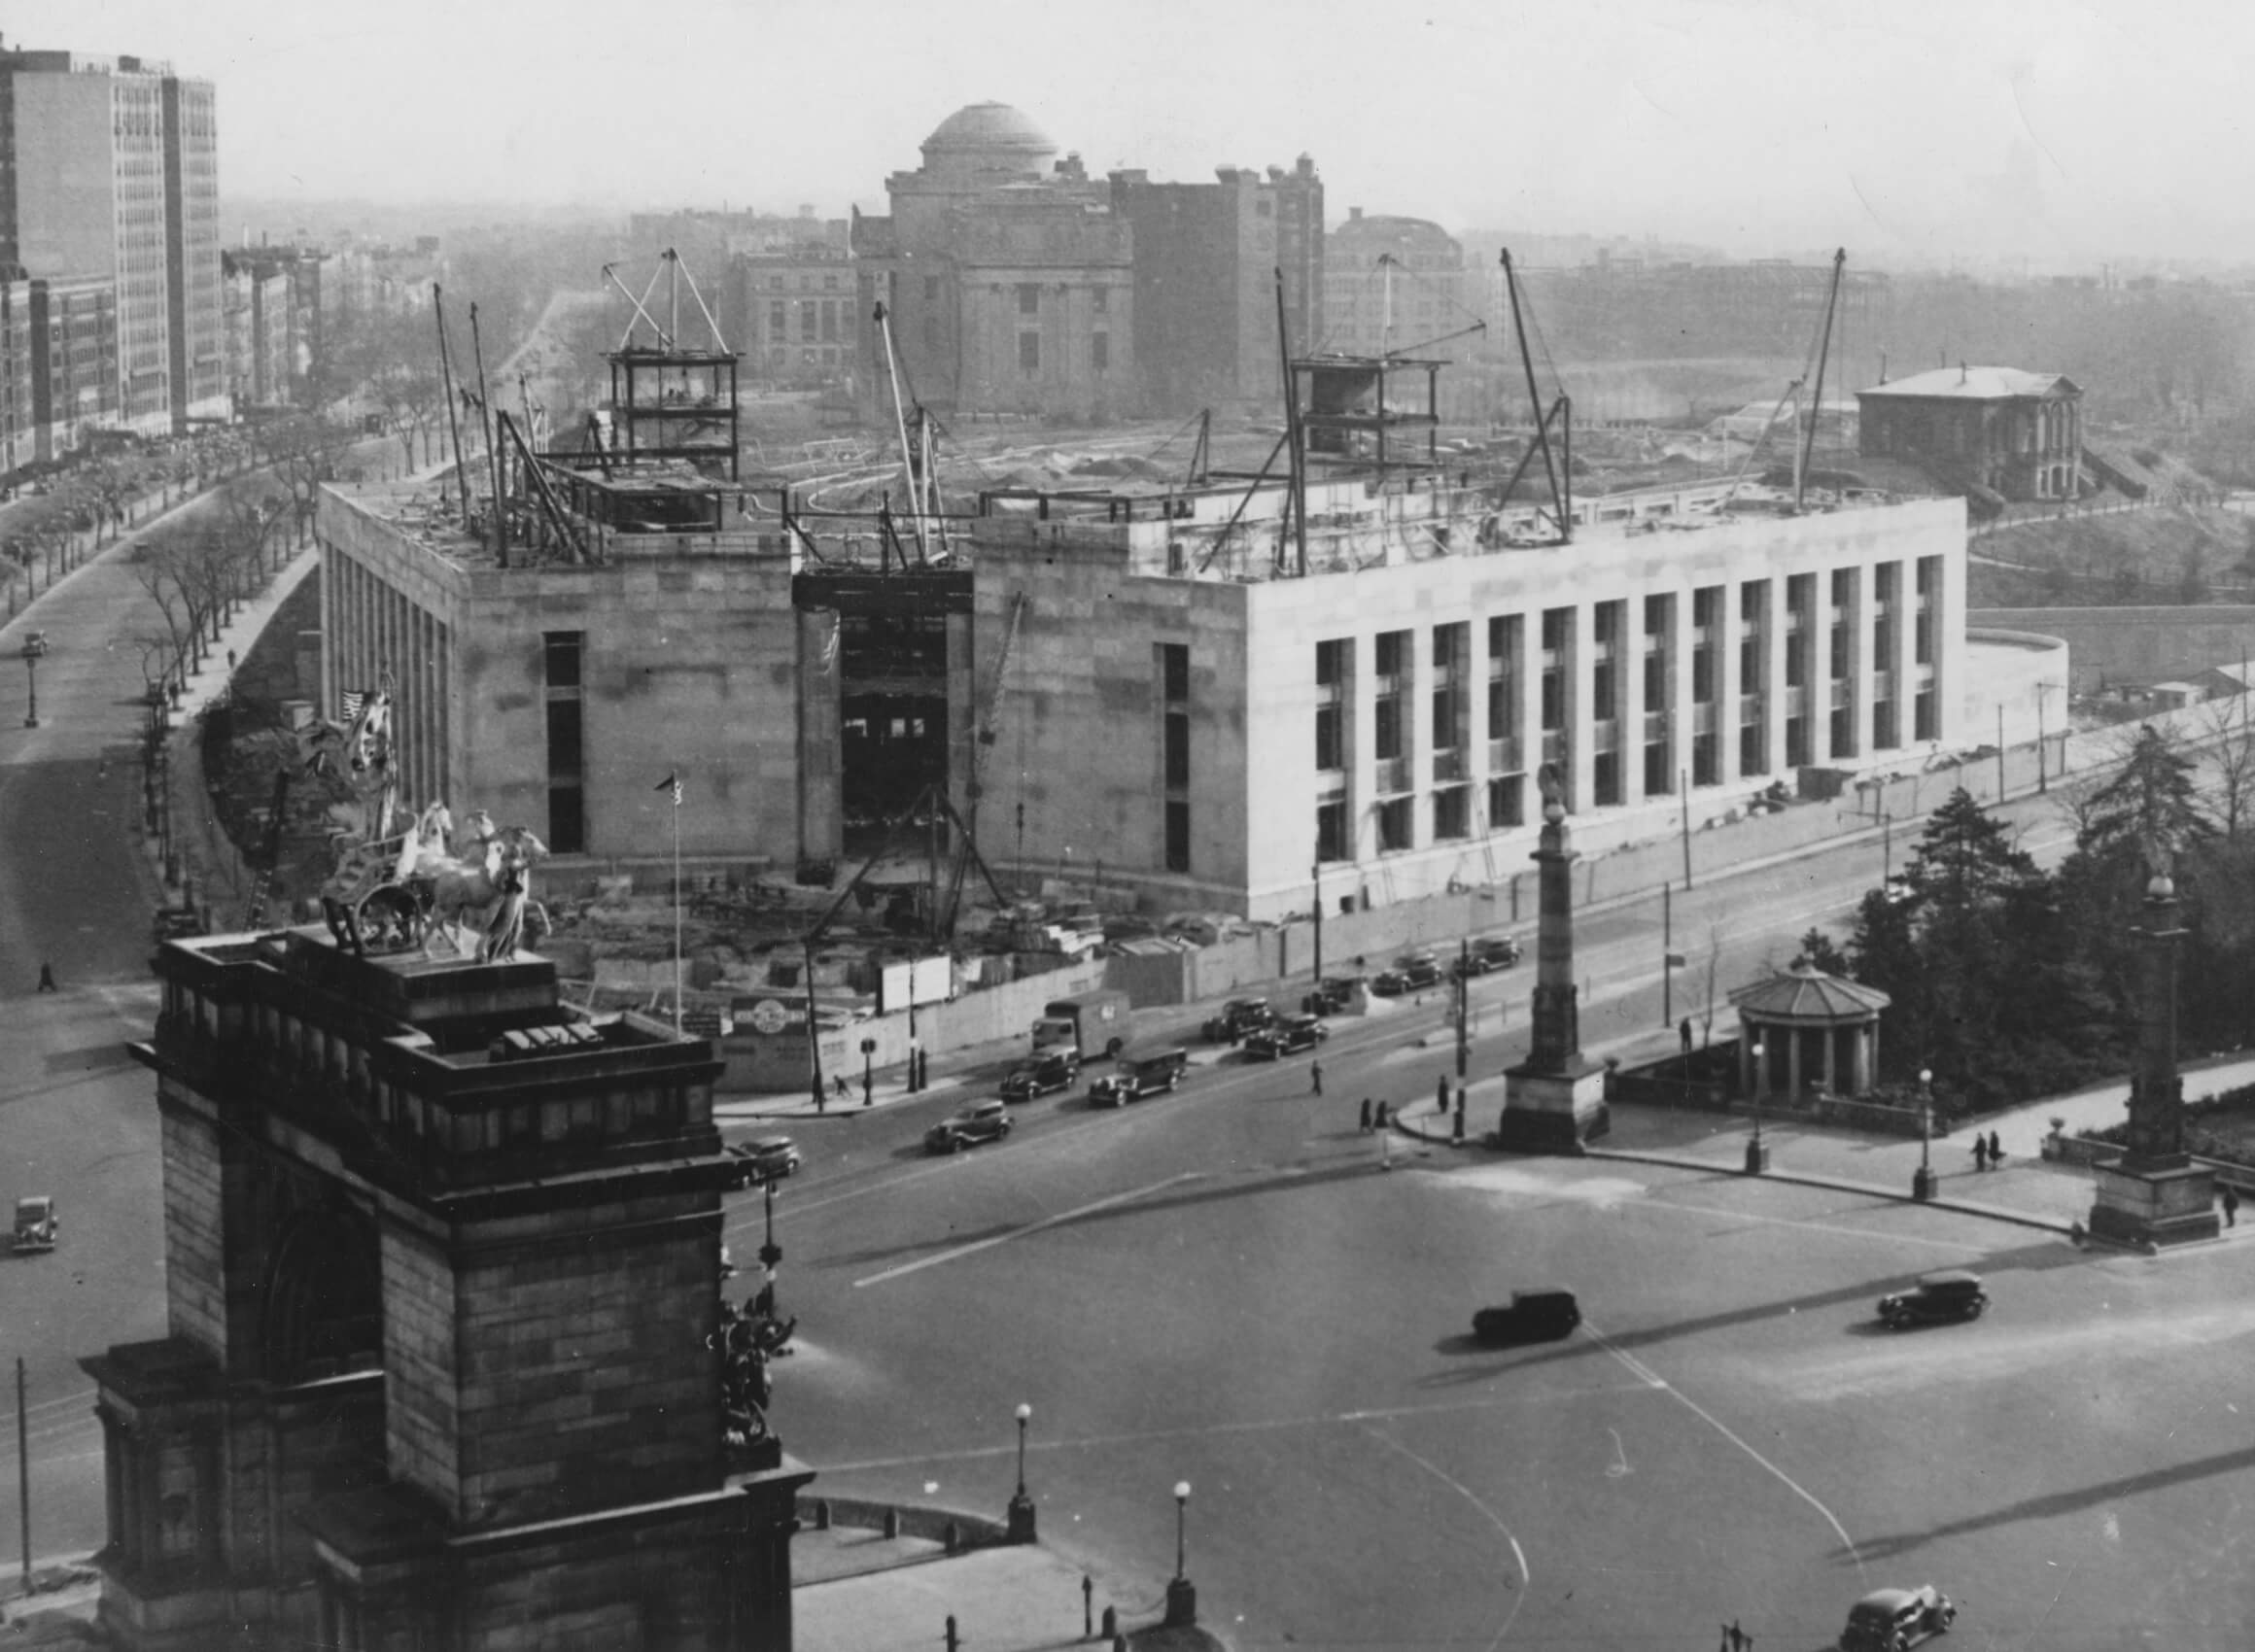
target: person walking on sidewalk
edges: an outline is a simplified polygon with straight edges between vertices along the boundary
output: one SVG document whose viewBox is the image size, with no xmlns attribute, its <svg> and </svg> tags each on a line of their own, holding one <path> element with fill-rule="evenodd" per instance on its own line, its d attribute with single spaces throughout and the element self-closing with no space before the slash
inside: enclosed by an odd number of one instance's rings
<svg viewBox="0 0 2255 1652">
<path fill-rule="evenodd" d="M 1988 1149 L 1985 1137 L 1977 1132 L 1972 1150 L 1977 1173 L 1988 1169 Z"/>
<path fill-rule="evenodd" d="M 1372 1100 L 1367 1096 L 1361 1100 L 1359 1115 L 1359 1131 L 1366 1135 L 1371 1132 L 1372 1124 Z"/>
<path fill-rule="evenodd" d="M 1449 1087 L 1448 1079 L 1445 1073 L 1440 1077 L 1437 1086 L 1436 1106 L 1439 1113 L 1445 1117 L 1449 1111 Z"/>
<path fill-rule="evenodd" d="M 1388 1102 L 1381 1098 L 1376 1102 L 1373 1120 L 1374 1128 L 1382 1133 L 1390 1129 L 1390 1112 Z"/>
<path fill-rule="evenodd" d="M 1323 1095 L 1323 1066 L 1318 1060 L 1311 1062 L 1311 1093 L 1319 1097 Z"/>
<path fill-rule="evenodd" d="M 52 963 L 43 960 L 41 967 L 36 990 L 41 993 L 55 992 L 59 989 L 52 969 Z"/>
<path fill-rule="evenodd" d="M 1993 1167 L 1999 1166 L 2004 1154 L 1998 1135 L 1994 1130 L 1989 1133 L 1988 1140 L 1989 1158 Z"/>
<path fill-rule="evenodd" d="M 2227 1228 L 2236 1227 L 2236 1219 L 2239 1201 L 2236 1192 L 2232 1186 L 2225 1184 L 2222 1188 L 2221 1200 Z"/>
</svg>

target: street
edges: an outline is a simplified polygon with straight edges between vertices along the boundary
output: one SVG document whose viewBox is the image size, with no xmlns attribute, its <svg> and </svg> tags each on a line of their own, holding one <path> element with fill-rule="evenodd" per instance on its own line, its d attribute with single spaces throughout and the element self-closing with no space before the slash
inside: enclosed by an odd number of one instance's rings
<svg viewBox="0 0 2255 1652">
<path fill-rule="evenodd" d="M 1952 1214 L 1734 1178 L 1564 1161 L 1491 1160 L 1397 1147 L 1390 1175 L 1352 1119 L 1357 1097 L 1431 1058 L 1335 1038 L 1326 1098 L 1307 1095 L 1303 1065 L 1206 1068 L 1181 1094 L 1103 1116 L 1045 1098 L 1009 1141 L 955 1159 L 917 1158 L 906 1128 L 886 1130 L 891 1162 L 809 1178 L 778 1199 L 786 1309 L 800 1317 L 799 1355 L 778 1370 L 778 1426 L 829 1490 L 997 1512 L 1014 1486 L 1014 1406 L 1033 1406 L 1027 1473 L 1047 1539 L 1162 1578 L 1173 1569 L 1171 1485 L 1189 1479 L 1188 1559 L 1206 1609 L 1242 1644 L 1685 1646 L 1734 1618 L 1767 1645 L 1826 1646 L 1866 1589 L 1932 1581 L 1960 1602 L 1959 1634 L 1986 1646 L 2238 1645 L 2249 1566 L 2229 1532 L 2254 1452 L 2235 1404 L 2237 1355 L 2255 1326 L 2224 1251 L 2147 1261 L 2091 1258 L 2053 1239 Z M 1982 1269 L 1997 1304 L 1980 1323 L 1897 1335 L 1876 1328 L 1874 1299 L 1920 1271 L 1953 1264 Z M 1566 1343 L 1491 1351 L 1465 1336 L 1473 1309 L 1521 1287 L 1562 1282 L 1579 1291 L 1588 1323 Z"/>
<path fill-rule="evenodd" d="M 2146 1261 L 2087 1256 L 2042 1235 L 1947 1212 L 1671 1168 L 1457 1154 L 1361 1134 L 1359 1099 L 1426 1097 L 1453 1063 L 1439 991 L 1364 1019 L 1343 1018 L 1323 1050 L 1327 1094 L 1312 1096 L 1306 1058 L 1253 1065 L 1205 1046 L 1182 1093 L 1092 1113 L 1076 1091 L 1021 1106 L 1011 1138 L 954 1158 L 923 1155 L 921 1129 L 992 1080 L 975 1072 L 926 1097 L 793 1124 L 809 1165 L 776 1199 L 784 1310 L 800 1317 L 799 1351 L 777 1368 L 777 1427 L 827 1490 L 998 1512 L 1015 1484 L 1015 1405 L 1031 1404 L 1027 1472 L 1046 1542 L 1145 1579 L 1172 1573 L 1176 1480 L 1190 1481 L 1185 1555 L 1206 1617 L 1242 1644 L 1700 1646 L 1734 1618 L 1766 1646 L 1828 1645 L 1854 1598 L 1879 1584 L 1933 1582 L 1957 1599 L 1974 1645 L 2242 1645 L 2250 1567 L 2233 1534 L 2250 1455 L 2232 1382 L 2254 1325 L 2229 1249 Z M 77 1357 L 162 1330 L 161 1193 L 151 1081 L 121 1055 L 156 1011 L 143 966 L 154 885 L 135 843 L 142 591 L 125 565 L 92 564 L 0 637 L 5 653 L 34 625 L 53 641 L 40 667 L 41 729 L 22 730 L 23 684 L 0 688 L 0 825 L 17 850 L 0 869 L 1 1091 L 13 1187 L 59 1197 L 63 1246 L 0 1273 L 0 1316 L 28 1363 L 36 1549 L 82 1553 L 101 1542 L 100 1437 Z M 1906 822 L 1886 852 L 1876 835 L 1676 894 L 1672 1015 L 1705 1017 L 1710 958 L 1717 1004 L 1813 926 L 1840 920 L 1916 836 Z M 1656 901 L 1589 910 L 1579 926 L 1585 1047 L 1664 1027 Z M 1997 1304 L 1980 1323 L 1891 1336 L 1872 1328 L 1875 1297 L 1928 1267 L 1980 1268 Z M 1587 1322 L 1569 1341 L 1507 1351 L 1470 1342 L 1471 1313 L 1520 1287 L 1557 1283 L 1579 1291 Z M 1531 964 L 1475 981 L 1472 1076 L 1489 1079 L 1522 1049 Z M 2012 808 L 2047 862 L 2067 834 L 2060 809 L 2041 798 Z M 764 1237 L 760 1200 L 733 1209 L 727 1239 L 745 1260 Z M 40 961 L 54 963 L 63 991 L 34 993 Z M 5 1499 L 0 1544 L 17 1545 L 13 1499 Z"/>
</svg>

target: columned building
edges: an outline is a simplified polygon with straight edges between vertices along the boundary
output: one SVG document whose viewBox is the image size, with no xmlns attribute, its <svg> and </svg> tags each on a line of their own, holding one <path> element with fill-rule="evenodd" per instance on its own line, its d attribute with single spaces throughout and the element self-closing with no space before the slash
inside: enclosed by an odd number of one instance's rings
<svg viewBox="0 0 2255 1652">
<path fill-rule="evenodd" d="M 1960 365 L 1931 370 L 1857 392 L 1860 414 L 1859 449 L 1864 455 L 1907 460 L 1930 465 L 1944 479 L 1993 506 L 2007 500 L 2070 499 L 2079 496 L 2082 456 L 2080 387 L 2063 375 L 2001 367 Z"/>
</svg>

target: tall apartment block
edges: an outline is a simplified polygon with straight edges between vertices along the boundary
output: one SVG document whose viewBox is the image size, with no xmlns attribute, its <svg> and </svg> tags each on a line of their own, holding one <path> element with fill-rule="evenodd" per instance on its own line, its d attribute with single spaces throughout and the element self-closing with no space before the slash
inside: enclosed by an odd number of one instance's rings
<svg viewBox="0 0 2255 1652">
<path fill-rule="evenodd" d="M 148 434 L 170 433 L 200 418 L 224 418 L 227 410 L 219 278 L 218 189 L 213 87 L 209 82 L 181 80 L 161 61 L 53 51 L 0 52 L 0 264 L 37 280 L 107 282 L 114 291 L 117 390 L 104 422 Z M 67 446 L 87 415 L 73 408 L 35 409 L 35 420 L 60 427 Z"/>
</svg>

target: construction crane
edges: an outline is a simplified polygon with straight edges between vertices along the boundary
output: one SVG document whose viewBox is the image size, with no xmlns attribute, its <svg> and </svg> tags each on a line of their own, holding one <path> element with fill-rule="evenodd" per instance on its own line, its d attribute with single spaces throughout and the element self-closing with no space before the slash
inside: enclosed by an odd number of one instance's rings
<svg viewBox="0 0 2255 1652">
<path fill-rule="evenodd" d="M 1014 594 L 995 662 L 978 706 L 965 791 L 971 828 L 960 833 L 945 889 L 931 917 L 934 939 L 952 938 L 958 913 L 961 890 L 970 860 L 976 855 L 976 831 L 987 765 L 998 738 L 997 712 L 1010 658 L 1027 604 L 1026 595 L 1022 591 Z M 990 889 L 994 882 L 989 872 L 987 876 Z"/>
<path fill-rule="evenodd" d="M 895 413 L 896 433 L 901 447 L 903 471 L 909 496 L 911 519 L 919 563 L 929 564 L 935 554 L 930 534 L 938 535 L 937 553 L 944 554 L 949 550 L 937 476 L 934 422 L 915 396 L 913 384 L 903 396 L 905 369 L 901 366 L 888 310 L 881 301 L 875 306 L 874 319 L 883 341 Z"/>
</svg>

